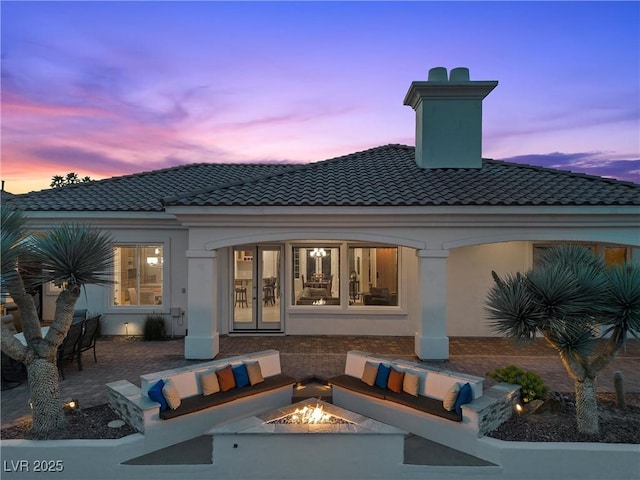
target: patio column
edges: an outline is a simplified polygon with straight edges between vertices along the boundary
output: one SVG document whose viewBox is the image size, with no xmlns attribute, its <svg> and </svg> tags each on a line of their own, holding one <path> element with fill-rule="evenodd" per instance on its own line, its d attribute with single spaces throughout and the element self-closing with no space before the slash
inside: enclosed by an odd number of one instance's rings
<svg viewBox="0 0 640 480">
<path fill-rule="evenodd" d="M 415 353 L 421 360 L 447 360 L 449 356 L 449 340 L 446 333 L 447 321 L 447 258 L 449 254 L 449 250 L 418 250 L 417 254 L 419 262 L 419 277 L 421 288 L 421 310 L 415 337 Z"/>
<path fill-rule="evenodd" d="M 216 251 L 201 251 L 187 250 L 188 266 L 188 291 L 187 295 L 188 315 L 188 334 L 185 340 L 185 359 L 213 359 L 219 351 L 218 313 L 217 309 L 218 301 L 218 260 Z"/>
</svg>

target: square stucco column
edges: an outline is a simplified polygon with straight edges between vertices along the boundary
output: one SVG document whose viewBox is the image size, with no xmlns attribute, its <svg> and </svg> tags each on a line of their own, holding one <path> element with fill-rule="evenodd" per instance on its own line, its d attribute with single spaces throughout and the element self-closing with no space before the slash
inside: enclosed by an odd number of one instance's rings
<svg viewBox="0 0 640 480">
<path fill-rule="evenodd" d="M 449 250 L 418 250 L 417 254 L 419 262 L 419 276 L 421 288 L 421 314 L 418 320 L 418 330 L 415 335 L 415 353 L 421 360 L 447 360 L 449 356 L 449 340 L 446 334 L 447 306 L 447 258 L 449 254 Z"/>
<path fill-rule="evenodd" d="M 216 251 L 198 251 L 188 250 L 187 254 L 188 262 L 188 294 L 187 298 L 188 310 L 188 334 L 185 340 L 185 359 L 212 359 L 219 353 L 219 334 L 217 330 L 218 320 L 217 312 L 218 298 L 218 263 Z"/>
</svg>

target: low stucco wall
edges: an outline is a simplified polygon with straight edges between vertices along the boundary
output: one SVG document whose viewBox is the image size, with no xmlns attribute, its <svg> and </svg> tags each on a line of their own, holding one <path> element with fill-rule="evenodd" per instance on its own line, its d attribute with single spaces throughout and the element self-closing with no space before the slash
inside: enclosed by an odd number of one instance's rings
<svg viewBox="0 0 640 480">
<path fill-rule="evenodd" d="M 69 480 L 111 480 L 166 479 L 187 478 L 195 480 L 232 479 L 300 478 L 300 475 L 288 476 L 283 473 L 293 471 L 310 473 L 307 478 L 313 477 L 353 479 L 369 478 L 376 479 L 389 478 L 390 471 L 396 480 L 488 479 L 561 480 L 571 479 L 598 480 L 605 478 L 612 480 L 627 480 L 640 478 L 640 445 L 585 443 L 547 443 L 505 442 L 485 437 L 478 439 L 478 449 L 484 458 L 489 458 L 498 466 L 478 467 L 406 465 L 402 463 L 384 470 L 383 475 L 362 465 L 357 474 L 343 475 L 339 465 L 330 465 L 318 473 L 305 468 L 304 448 L 292 447 L 290 463 L 279 470 L 276 465 L 271 465 L 268 472 L 258 469 L 253 461 L 233 465 L 235 470 L 230 471 L 223 460 L 212 464 L 188 465 L 121 465 L 125 461 L 143 454 L 143 435 L 135 434 L 119 440 L 73 440 L 51 441 L 8 440 L 2 442 L 3 479 L 54 478 Z M 62 462 L 63 471 L 56 473 L 33 473 L 36 463 L 44 461 Z"/>
</svg>

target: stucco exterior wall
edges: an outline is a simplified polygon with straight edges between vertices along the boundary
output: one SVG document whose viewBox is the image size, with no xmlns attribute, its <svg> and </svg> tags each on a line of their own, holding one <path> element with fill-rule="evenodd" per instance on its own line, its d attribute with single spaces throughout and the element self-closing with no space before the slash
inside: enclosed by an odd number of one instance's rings
<svg viewBox="0 0 640 480">
<path fill-rule="evenodd" d="M 504 242 L 451 249 L 448 260 L 447 270 L 447 336 L 495 336 L 486 319 L 484 304 L 487 293 L 493 283 L 491 273 L 492 269 L 499 274 L 510 272 L 524 271 L 530 267 L 531 259 L 531 242 Z"/>
</svg>

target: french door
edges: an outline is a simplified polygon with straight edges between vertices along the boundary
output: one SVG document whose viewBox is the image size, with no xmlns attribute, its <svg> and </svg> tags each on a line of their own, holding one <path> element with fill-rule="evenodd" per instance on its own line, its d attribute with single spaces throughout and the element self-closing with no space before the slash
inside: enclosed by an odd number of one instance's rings
<svg viewBox="0 0 640 480">
<path fill-rule="evenodd" d="M 281 260 L 282 256 L 281 247 L 277 246 L 242 246 L 234 248 L 233 263 L 233 284 L 231 290 L 231 304 L 233 308 L 233 331 L 281 331 L 282 304 L 281 299 Z"/>
</svg>

